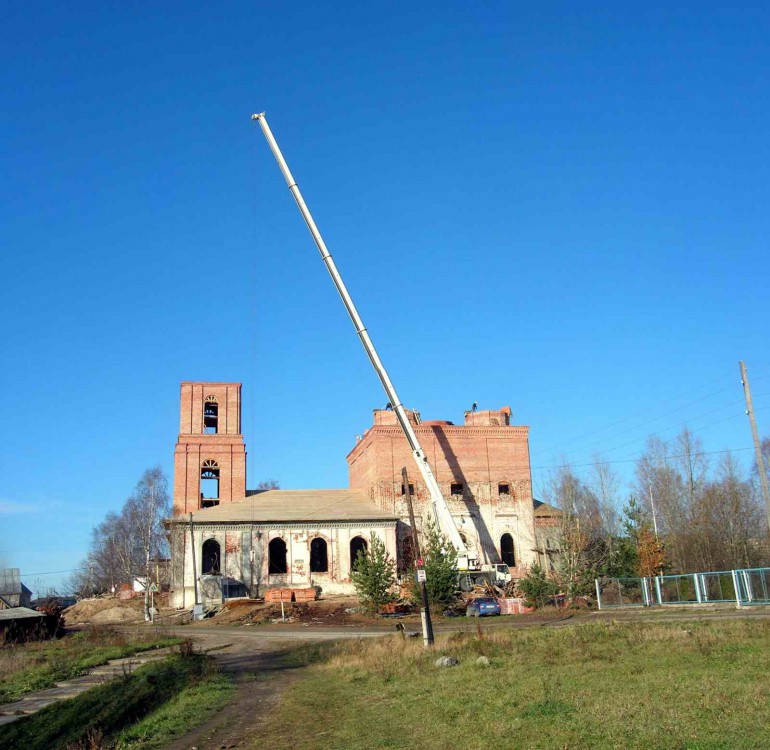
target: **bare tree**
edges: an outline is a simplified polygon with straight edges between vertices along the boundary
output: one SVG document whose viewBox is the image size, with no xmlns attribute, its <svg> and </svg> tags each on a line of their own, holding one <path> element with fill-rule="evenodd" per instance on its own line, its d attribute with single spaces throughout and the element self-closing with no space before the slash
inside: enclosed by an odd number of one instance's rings
<svg viewBox="0 0 770 750">
<path fill-rule="evenodd" d="M 559 507 L 561 511 L 559 528 L 558 551 L 555 562 L 555 572 L 559 585 L 571 601 L 587 590 L 593 577 L 594 568 L 597 564 L 596 553 L 599 548 L 595 543 L 602 535 L 602 520 L 598 499 L 569 466 L 565 463 L 549 474 L 543 492 L 544 499 L 550 504 Z"/>
<path fill-rule="evenodd" d="M 266 479 L 268 480 L 263 480 L 258 483 L 256 489 L 258 491 L 264 491 L 271 490 L 280 489 L 279 482 L 273 479 Z"/>
<path fill-rule="evenodd" d="M 149 621 L 149 588 L 151 580 L 151 560 L 169 549 L 167 539 L 162 523 L 170 512 L 167 480 L 161 468 L 157 466 L 145 471 L 135 489 L 134 493 L 128 500 L 124 509 L 124 514 L 130 522 L 133 531 L 132 537 L 143 564 L 145 584 L 145 619 Z"/>
<path fill-rule="evenodd" d="M 71 589 L 85 596 L 116 590 L 120 584 L 131 583 L 137 575 L 143 575 L 148 584 L 151 578 L 151 562 L 154 558 L 168 555 L 168 544 L 162 522 L 170 511 L 167 481 L 161 467 L 155 467 L 145 471 L 132 494 L 124 504 L 120 512 L 110 511 L 102 522 L 93 529 L 90 550 L 80 570 L 73 575 L 69 583 Z"/>
</svg>

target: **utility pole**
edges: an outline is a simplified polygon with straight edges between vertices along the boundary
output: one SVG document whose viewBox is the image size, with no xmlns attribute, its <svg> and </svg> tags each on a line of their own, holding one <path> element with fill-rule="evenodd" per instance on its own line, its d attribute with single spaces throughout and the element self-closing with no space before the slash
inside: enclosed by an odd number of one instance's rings
<svg viewBox="0 0 770 750">
<path fill-rule="evenodd" d="M 424 647 L 429 649 L 434 643 L 434 637 L 426 587 L 426 577 L 423 560 L 421 555 L 407 471 L 406 467 L 402 467 L 402 479 L 404 486 L 404 493 L 408 508 L 411 530 L 413 548 L 415 556 L 417 581 L 420 587 L 422 605 L 421 610 L 421 619 Z"/>
<path fill-rule="evenodd" d="M 743 385 L 746 404 L 746 412 L 749 418 L 754 445 L 758 470 L 762 492 L 765 501 L 768 524 L 770 530 L 770 489 L 768 486 L 768 481 L 757 428 L 754 413 L 750 387 L 747 373 L 747 369 L 744 361 L 739 361 L 742 385 Z"/>
</svg>

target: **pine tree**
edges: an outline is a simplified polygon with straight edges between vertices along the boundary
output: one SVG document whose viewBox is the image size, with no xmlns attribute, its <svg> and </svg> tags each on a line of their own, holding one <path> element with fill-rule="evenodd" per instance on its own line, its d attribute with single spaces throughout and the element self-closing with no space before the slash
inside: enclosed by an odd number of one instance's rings
<svg viewBox="0 0 770 750">
<path fill-rule="evenodd" d="M 351 575 L 356 592 L 362 605 L 370 612 L 377 612 L 381 606 L 393 599 L 391 589 L 395 581 L 395 564 L 388 554 L 383 541 L 376 535 L 372 534 L 370 549 L 358 552 L 355 568 Z"/>
<path fill-rule="evenodd" d="M 422 551 L 426 576 L 426 589 L 431 607 L 446 607 L 453 602 L 457 588 L 457 557 L 456 550 L 432 521 L 428 521 L 425 528 L 424 540 L 422 545 Z"/>
</svg>

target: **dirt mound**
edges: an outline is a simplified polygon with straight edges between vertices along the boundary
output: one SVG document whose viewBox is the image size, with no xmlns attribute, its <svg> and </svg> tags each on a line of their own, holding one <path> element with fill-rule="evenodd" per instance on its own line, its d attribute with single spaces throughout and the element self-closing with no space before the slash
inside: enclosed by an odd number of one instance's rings
<svg viewBox="0 0 770 750">
<path fill-rule="evenodd" d="M 114 598 L 84 599 L 63 611 L 68 624 L 91 622 L 123 622 L 137 619 L 139 614 L 136 607 L 132 606 L 128 603 Z M 104 619 L 101 613 L 111 612 L 110 619 Z M 118 611 L 124 611 L 129 614 L 118 614 Z"/>
<path fill-rule="evenodd" d="M 122 606 L 114 606 L 96 613 L 91 619 L 91 622 L 99 624 L 127 622 L 135 622 L 143 619 L 142 615 L 133 609 Z"/>
<path fill-rule="evenodd" d="M 284 611 L 287 621 L 310 626 L 349 626 L 382 623 L 382 619 L 366 615 L 355 598 L 341 598 L 333 600 L 322 600 L 304 603 L 284 603 Z M 213 620 L 207 620 L 207 624 L 236 624 L 240 625 L 257 624 L 269 624 L 280 620 L 282 615 L 280 603 L 265 603 L 247 600 L 235 602 L 227 602 L 220 612 Z"/>
</svg>

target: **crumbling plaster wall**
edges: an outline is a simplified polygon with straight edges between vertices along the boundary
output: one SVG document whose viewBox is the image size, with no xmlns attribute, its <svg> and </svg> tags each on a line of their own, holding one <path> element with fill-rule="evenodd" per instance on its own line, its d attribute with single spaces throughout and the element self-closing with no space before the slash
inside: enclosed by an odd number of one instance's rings
<svg viewBox="0 0 770 750">
<path fill-rule="evenodd" d="M 243 583 L 254 596 L 261 594 L 270 586 L 310 587 L 319 585 L 326 594 L 352 594 L 350 548 L 350 541 L 359 535 L 370 545 L 374 534 L 383 540 L 390 557 L 396 558 L 396 531 L 395 522 L 291 524 L 194 524 L 196 570 L 193 571 L 189 524 L 177 523 L 172 530 L 172 542 L 176 552 L 174 556 L 172 606 L 189 609 L 195 601 L 194 578 L 201 575 L 203 544 L 211 538 L 220 545 L 221 554 L 220 567 L 222 575 Z M 286 574 L 269 574 L 268 557 L 268 544 L 277 537 L 286 542 L 288 570 Z M 310 544 L 315 537 L 322 537 L 327 543 L 328 571 L 324 573 L 310 572 Z"/>
</svg>

